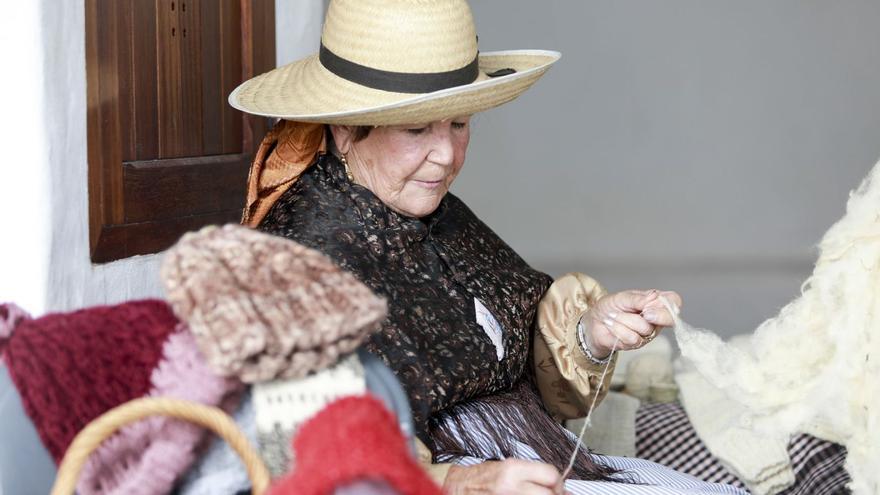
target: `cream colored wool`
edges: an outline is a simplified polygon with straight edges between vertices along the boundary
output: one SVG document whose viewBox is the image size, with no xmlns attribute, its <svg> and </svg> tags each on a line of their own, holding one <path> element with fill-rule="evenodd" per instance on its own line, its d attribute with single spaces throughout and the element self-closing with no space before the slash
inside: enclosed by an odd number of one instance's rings
<svg viewBox="0 0 880 495">
<path fill-rule="evenodd" d="M 845 216 L 829 229 L 820 243 L 820 254 L 812 275 L 803 285 L 801 295 L 756 329 L 745 351 L 732 347 L 710 332 L 692 328 L 677 319 L 675 333 L 682 353 L 709 382 L 743 405 L 751 414 L 755 431 L 776 435 L 804 432 L 845 445 L 848 451 L 846 468 L 852 477 L 851 488 L 856 495 L 880 493 L 880 179 L 880 164 L 876 164 L 857 190 L 851 192 Z"/>
</svg>

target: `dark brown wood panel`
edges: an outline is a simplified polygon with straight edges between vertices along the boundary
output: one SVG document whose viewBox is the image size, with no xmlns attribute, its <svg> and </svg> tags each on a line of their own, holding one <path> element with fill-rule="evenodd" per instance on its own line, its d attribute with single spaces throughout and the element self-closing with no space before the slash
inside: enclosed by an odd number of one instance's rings
<svg viewBox="0 0 880 495">
<path fill-rule="evenodd" d="M 260 0 L 242 0 L 242 27 L 243 51 L 242 67 L 245 74 L 260 74 L 275 66 L 275 54 L 274 1 Z M 243 145 L 245 149 L 253 149 L 259 142 L 268 129 L 268 120 L 264 118 L 249 118 L 244 121 L 242 132 Z"/>
<path fill-rule="evenodd" d="M 142 160 L 159 158 L 158 128 L 157 47 L 157 2 L 150 0 L 133 0 L 132 15 L 133 23 L 130 28 L 132 40 L 132 57 L 137 62 L 133 64 L 134 99 L 134 118 L 130 126 L 135 133 L 134 143 L 135 155 L 124 160 Z"/>
<path fill-rule="evenodd" d="M 179 134 L 176 138 L 180 145 L 180 151 L 176 156 L 186 157 L 204 155 L 202 129 L 203 125 L 202 110 L 202 80 L 201 15 L 200 0 L 178 0 L 178 12 L 180 31 L 180 36 L 177 41 L 180 45 L 180 103 L 175 116 L 180 119 Z M 206 3 L 217 3 L 216 0 L 207 0 Z"/>
<path fill-rule="evenodd" d="M 135 223 L 153 220 L 163 220 L 188 215 L 204 214 L 214 211 L 242 208 L 245 200 L 244 194 L 250 156 L 238 154 L 128 163 L 124 163 L 125 199 L 126 223 Z"/>
<path fill-rule="evenodd" d="M 157 31 L 159 126 L 159 159 L 203 155 L 202 114 L 202 94 L 201 13 L 200 0 L 159 0 L 157 13 L 158 27 Z M 213 2 L 206 2 L 214 9 L 220 8 Z"/>
<path fill-rule="evenodd" d="M 157 252 L 170 246 L 183 232 L 211 223 L 238 222 L 243 205 L 247 172 L 255 147 L 267 129 L 267 119 L 248 117 L 228 106 L 225 98 L 242 81 L 274 67 L 274 0 L 85 0 L 89 162 L 90 239 L 93 262 L 104 262 L 138 254 Z"/>
<path fill-rule="evenodd" d="M 179 134 L 179 120 L 175 118 L 175 114 L 180 105 L 180 46 L 177 42 L 180 32 L 178 17 L 176 10 L 177 0 L 160 0 L 156 2 L 157 8 L 157 75 L 158 137 L 159 151 L 158 158 L 169 158 L 179 156 L 176 138 Z"/>
<path fill-rule="evenodd" d="M 220 44 L 222 56 L 221 61 L 221 93 L 228 96 L 244 79 L 241 74 L 249 72 L 242 68 L 243 38 L 247 35 L 243 32 L 242 7 L 241 2 L 220 2 Z M 222 123 L 222 153 L 226 154 L 242 152 L 242 127 L 243 119 L 242 114 L 226 104 L 221 107 Z"/>
<path fill-rule="evenodd" d="M 107 226 L 101 231 L 96 248 L 92 256 L 92 261 L 96 263 L 104 263 L 133 256 L 160 252 L 171 246 L 186 232 L 196 230 L 206 225 L 216 225 L 237 222 L 240 218 L 241 210 L 231 210 L 178 218 L 168 221 L 160 221 L 121 225 Z"/>
<path fill-rule="evenodd" d="M 103 206 L 104 163 L 107 152 L 101 145 L 102 141 L 100 134 L 100 79 L 94 67 L 98 60 L 98 44 L 96 39 L 98 18 L 97 5 L 97 0 L 85 0 L 86 42 L 85 52 L 87 60 L 92 61 L 87 72 L 87 147 L 88 173 L 89 235 L 90 251 L 94 253 L 106 213 Z"/>
<path fill-rule="evenodd" d="M 134 64 L 132 49 L 132 38 L 131 34 L 134 21 L 132 14 L 132 4 L 134 0 L 118 0 L 117 5 L 118 22 L 116 32 L 116 36 L 118 91 L 119 96 L 118 105 L 119 118 L 120 122 L 129 123 L 135 121 L 133 68 Z M 120 126 L 121 150 L 123 160 L 134 160 L 136 155 L 135 145 L 136 141 L 136 130 L 134 125 Z"/>
<path fill-rule="evenodd" d="M 210 0 L 200 2 L 201 8 L 201 50 L 202 76 L 201 80 L 202 106 L 201 122 L 203 141 L 203 155 L 214 155 L 223 153 L 222 146 L 222 125 L 221 112 L 226 103 L 224 96 L 221 90 L 220 11 L 224 2 L 218 2 Z"/>
<path fill-rule="evenodd" d="M 90 189 L 90 194 L 97 196 L 89 201 L 100 213 L 105 222 L 121 222 L 123 217 L 122 206 L 122 169 L 113 165 L 121 162 L 121 137 L 119 113 L 118 54 L 118 22 L 103 29 L 99 22 L 86 25 L 92 35 L 93 46 L 87 46 L 87 52 L 93 55 L 104 70 L 99 76 L 91 78 L 94 82 L 94 95 L 89 97 L 88 120 L 94 124 L 88 128 L 88 142 L 117 143 L 95 157 L 101 162 L 95 173 L 90 175 L 100 181 L 100 186 Z M 97 18 L 118 18 L 118 5 L 114 2 L 88 0 L 87 11 L 94 12 Z"/>
</svg>

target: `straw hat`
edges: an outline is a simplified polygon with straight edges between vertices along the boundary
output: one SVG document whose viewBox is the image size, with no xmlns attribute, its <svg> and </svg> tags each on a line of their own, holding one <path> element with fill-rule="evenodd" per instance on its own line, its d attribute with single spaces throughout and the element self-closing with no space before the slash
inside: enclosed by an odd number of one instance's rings
<svg viewBox="0 0 880 495">
<path fill-rule="evenodd" d="M 248 80 L 235 89 L 229 97 L 231 106 L 248 113 L 297 121 L 355 125 L 383 125 L 424 123 L 483 111 L 510 101 L 527 89 L 561 56 L 557 51 L 523 50 L 478 53 L 476 32 L 470 8 L 465 0 L 332 0 L 327 10 L 320 52 Z"/>
</svg>

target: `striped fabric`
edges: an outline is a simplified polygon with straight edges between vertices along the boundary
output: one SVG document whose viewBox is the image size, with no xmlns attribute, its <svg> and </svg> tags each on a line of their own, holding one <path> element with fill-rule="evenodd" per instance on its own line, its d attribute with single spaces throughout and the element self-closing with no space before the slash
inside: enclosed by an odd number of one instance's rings
<svg viewBox="0 0 880 495">
<path fill-rule="evenodd" d="M 712 455 L 698 437 L 680 403 L 647 404 L 640 407 L 636 416 L 636 456 L 668 466 L 676 470 L 706 481 L 741 487 L 746 486 L 726 469 L 717 458 Z M 845 485 L 851 480 L 844 469 L 846 451 L 842 446 L 804 434 L 800 434 L 792 438 L 788 450 L 795 476 L 795 484 L 784 491 L 781 495 L 837 495 L 850 493 Z"/>
<path fill-rule="evenodd" d="M 621 471 L 621 482 L 605 482 L 570 480 L 566 482 L 565 487 L 572 495 L 645 495 L 716 494 L 747 495 L 747 491 L 728 485 L 708 483 L 653 462 L 641 459 L 607 456 L 597 456 L 600 461 Z M 531 448 L 520 443 L 515 457 L 530 460 L 540 460 Z M 470 466 L 484 462 L 486 460 L 473 457 L 465 457 L 456 462 L 461 465 Z"/>
<path fill-rule="evenodd" d="M 621 482 L 603 482 L 570 480 L 566 482 L 566 489 L 573 495 L 648 495 L 715 494 L 748 495 L 745 490 L 729 485 L 709 483 L 671 469 L 651 461 L 641 459 L 607 456 L 597 456 L 599 461 L 620 470 Z M 531 447 L 519 442 L 514 442 L 515 448 L 514 457 L 529 460 L 540 461 L 539 456 Z M 464 457 L 453 460 L 460 465 L 471 466 L 484 462 L 486 459 L 475 457 Z M 492 443 L 488 435 L 483 435 L 483 450 L 487 452 L 499 452 L 499 448 Z M 574 435 L 565 430 L 568 435 L 574 440 Z M 437 459 L 442 463 L 451 459 Z M 467 424 L 467 417 L 462 419 Z M 473 422 L 470 427 L 477 427 Z"/>
</svg>

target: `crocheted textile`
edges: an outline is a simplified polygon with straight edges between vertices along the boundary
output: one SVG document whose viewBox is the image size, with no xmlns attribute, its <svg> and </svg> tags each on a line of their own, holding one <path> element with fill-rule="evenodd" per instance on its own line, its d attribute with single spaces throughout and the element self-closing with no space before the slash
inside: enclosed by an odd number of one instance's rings
<svg viewBox="0 0 880 495">
<path fill-rule="evenodd" d="M 163 416 L 155 416 L 124 427 L 91 455 L 82 472 L 76 489 L 80 495 L 116 494 L 121 495 L 156 495 L 169 493 L 176 482 L 198 458 L 197 450 L 207 434 L 204 429 L 191 423 Z M 209 369 L 192 335 L 181 323 L 177 331 L 169 336 L 163 347 L 162 359 L 152 373 L 150 396 L 178 398 L 213 406 L 220 406 L 228 411 L 233 410 L 242 386 L 240 382 L 218 376 Z"/>
<path fill-rule="evenodd" d="M 232 409 L 236 393 L 241 387 L 240 382 L 219 377 L 209 370 L 192 334 L 174 316 L 169 306 L 162 301 L 149 300 L 87 309 L 67 314 L 53 314 L 34 320 L 12 305 L 0 306 L 0 346 L 11 376 L 22 398 L 25 410 L 55 461 L 59 462 L 74 436 L 89 422 L 113 407 L 142 396 L 170 396 Z M 155 417 L 126 426 L 102 444 L 92 455 L 81 473 L 77 489 L 81 495 L 114 494 L 158 495 L 170 492 L 174 483 L 195 460 L 196 450 L 204 437 L 205 430 L 188 423 L 163 417 Z"/>
<path fill-rule="evenodd" d="M 370 396 L 355 396 L 336 400 L 301 427 L 293 442 L 296 458 L 294 470 L 289 476 L 283 478 L 270 490 L 268 495 L 321 495 L 333 493 L 335 489 L 366 479 L 384 481 L 402 495 L 440 495 L 440 490 L 412 457 L 396 420 L 380 401 Z"/>
<path fill-rule="evenodd" d="M 169 307 L 160 300 L 144 300 L 113 306 L 104 306 L 63 314 L 51 314 L 34 320 L 22 319 L 1 350 L 12 378 L 21 396 L 25 410 L 54 460 L 59 462 L 74 436 L 88 423 L 109 409 L 149 393 L 151 373 L 161 358 L 162 344 L 178 323 Z"/>
<path fill-rule="evenodd" d="M 187 234 L 167 254 L 161 270 L 169 300 L 177 314 L 188 322 L 210 364 L 221 374 L 238 377 L 245 382 L 256 382 L 282 378 L 297 378 L 335 363 L 341 356 L 353 351 L 372 333 L 377 331 L 386 313 L 386 303 L 352 275 L 343 271 L 322 254 L 294 242 L 235 225 L 208 227 L 196 233 Z"/>
<path fill-rule="evenodd" d="M 12 303 L 0 304 L 0 351 L 1 351 L 19 323 L 26 320 L 32 319 L 30 315 L 18 306 Z"/>
</svg>

